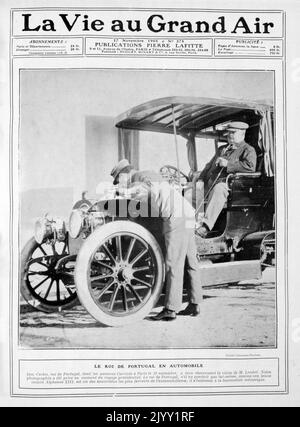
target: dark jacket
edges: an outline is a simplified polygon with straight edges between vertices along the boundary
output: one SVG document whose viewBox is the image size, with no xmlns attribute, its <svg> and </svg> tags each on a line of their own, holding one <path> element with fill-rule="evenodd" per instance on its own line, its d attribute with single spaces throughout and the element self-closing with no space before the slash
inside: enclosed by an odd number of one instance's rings
<svg viewBox="0 0 300 427">
<path fill-rule="evenodd" d="M 225 181 L 228 174 L 235 173 L 250 173 L 256 171 L 257 157 L 255 149 L 251 146 L 245 142 L 242 142 L 238 147 L 234 149 L 229 146 L 219 149 L 217 153 L 205 167 L 200 176 L 200 179 L 204 181 L 207 188 L 210 188 L 214 183 L 217 178 L 219 173 L 221 172 L 220 176 L 216 183 L 221 181 Z M 216 166 L 216 162 L 219 157 L 225 158 L 228 162 L 228 166 L 222 170 L 221 166 Z"/>
</svg>

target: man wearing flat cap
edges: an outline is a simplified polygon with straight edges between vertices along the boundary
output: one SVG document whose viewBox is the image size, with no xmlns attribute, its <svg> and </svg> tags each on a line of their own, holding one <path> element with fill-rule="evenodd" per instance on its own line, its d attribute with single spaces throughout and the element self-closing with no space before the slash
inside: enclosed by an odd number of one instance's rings
<svg viewBox="0 0 300 427">
<path fill-rule="evenodd" d="M 257 157 L 255 149 L 245 142 L 245 135 L 249 125 L 244 122 L 230 122 L 227 127 L 227 136 L 228 144 L 225 148 L 221 148 L 206 166 L 202 172 L 195 178 L 204 182 L 205 190 L 205 194 L 209 193 L 208 202 L 201 226 L 198 228 L 197 232 L 201 237 L 205 238 L 208 232 L 212 230 L 219 216 L 227 201 L 229 190 L 226 181 L 227 176 L 232 173 L 250 173 L 256 171 Z M 198 204 L 202 201 L 198 200 Z"/>
<path fill-rule="evenodd" d="M 164 309 L 152 319 L 155 320 L 175 320 L 177 314 L 188 316 L 198 316 L 200 313 L 200 305 L 202 301 L 202 288 L 197 256 L 197 252 L 195 240 L 195 211 L 187 200 L 174 188 L 167 182 L 162 179 L 161 175 L 153 171 L 136 171 L 125 158 L 118 163 L 111 173 L 114 181 L 114 185 L 119 185 L 119 191 L 122 191 L 123 186 L 126 190 L 128 196 L 128 190 L 132 192 L 131 196 L 136 198 L 145 200 L 145 196 L 151 203 L 151 217 L 159 217 L 162 219 L 163 227 L 162 233 L 164 238 L 166 249 L 165 263 L 166 265 L 166 291 Z M 182 306 L 184 273 L 185 269 L 189 280 L 189 305 L 181 312 L 181 304 Z"/>
</svg>

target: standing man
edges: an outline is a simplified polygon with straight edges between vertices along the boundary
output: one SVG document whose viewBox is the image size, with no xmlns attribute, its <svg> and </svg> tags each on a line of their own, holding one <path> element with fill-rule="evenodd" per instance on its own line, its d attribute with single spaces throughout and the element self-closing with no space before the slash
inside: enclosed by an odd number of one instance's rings
<svg viewBox="0 0 300 427">
<path fill-rule="evenodd" d="M 256 171 L 257 157 L 255 149 L 245 142 L 245 137 L 246 131 L 249 127 L 248 123 L 240 122 L 232 122 L 228 125 L 227 132 L 228 146 L 218 151 L 202 172 L 195 178 L 204 181 L 206 195 L 209 190 L 208 204 L 200 228 L 196 231 L 203 239 L 212 230 L 219 216 L 227 201 L 229 190 L 226 182 L 228 174 L 235 173 L 250 173 Z M 199 197 L 195 206 L 198 208 L 203 202 Z M 195 184 L 201 186 L 201 181 Z"/>
<path fill-rule="evenodd" d="M 124 159 L 112 170 L 111 175 L 113 176 L 115 185 L 131 187 L 133 193 L 138 197 L 139 187 L 141 185 L 148 190 L 148 195 L 151 199 L 152 207 L 154 203 L 155 210 L 163 221 L 163 232 L 166 249 L 166 266 L 167 282 L 166 287 L 165 306 L 161 313 L 160 313 L 152 319 L 157 320 L 175 320 L 178 311 L 180 315 L 198 316 L 200 313 L 200 305 L 202 301 L 202 289 L 194 234 L 195 228 L 195 211 L 176 189 L 172 187 L 162 179 L 161 175 L 153 171 L 135 171 L 128 161 Z M 189 304 L 185 310 L 180 311 L 182 303 L 185 265 L 189 281 Z"/>
</svg>

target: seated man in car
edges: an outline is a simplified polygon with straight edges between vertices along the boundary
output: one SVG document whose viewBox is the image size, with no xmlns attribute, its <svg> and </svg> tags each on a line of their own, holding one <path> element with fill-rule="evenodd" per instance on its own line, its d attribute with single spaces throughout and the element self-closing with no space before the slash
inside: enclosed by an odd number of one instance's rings
<svg viewBox="0 0 300 427">
<path fill-rule="evenodd" d="M 229 190 L 226 181 L 228 175 L 232 173 L 250 173 L 256 171 L 257 155 L 255 149 L 245 142 L 245 135 L 249 125 L 243 122 L 231 122 L 227 128 L 228 136 L 227 134 L 228 144 L 225 148 L 221 148 L 206 166 L 203 171 L 194 177 L 194 183 L 200 189 L 204 182 L 205 197 L 208 197 L 208 201 L 204 216 L 201 224 L 196 232 L 203 238 L 207 237 L 208 232 L 212 230 L 219 216 L 227 201 Z M 196 208 L 198 211 L 204 203 L 203 197 L 196 197 Z"/>
</svg>

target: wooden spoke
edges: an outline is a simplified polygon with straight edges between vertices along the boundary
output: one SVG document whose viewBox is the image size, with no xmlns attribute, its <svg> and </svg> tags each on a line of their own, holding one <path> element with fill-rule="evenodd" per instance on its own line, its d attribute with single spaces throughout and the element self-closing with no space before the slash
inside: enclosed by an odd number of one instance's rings
<svg viewBox="0 0 300 427">
<path fill-rule="evenodd" d="M 41 246 L 43 245 L 39 245 L 38 247 L 45 256 L 47 256 L 47 254 L 43 247 Z"/>
<path fill-rule="evenodd" d="M 54 279 L 51 279 L 51 282 L 44 297 L 46 299 L 47 299 L 49 295 L 53 285 L 54 281 Z"/>
<path fill-rule="evenodd" d="M 116 300 L 117 295 L 119 291 L 119 286 L 115 284 L 116 285 L 113 293 L 111 297 L 109 308 L 110 311 L 112 311 Z"/>
<path fill-rule="evenodd" d="M 66 241 L 62 250 L 61 256 L 62 255 L 67 254 L 69 253 L 68 246 L 68 242 Z"/>
<path fill-rule="evenodd" d="M 151 284 L 144 281 L 140 279 L 136 278 L 133 279 L 136 280 L 139 284 L 143 284 L 145 286 L 149 288 L 152 288 L 152 285 Z"/>
<path fill-rule="evenodd" d="M 141 272 L 143 271 L 147 271 L 151 268 L 149 266 L 146 266 L 137 268 L 132 269 L 135 271 L 133 273 Z"/>
<path fill-rule="evenodd" d="M 110 278 L 114 278 L 113 277 L 111 274 L 108 274 L 104 275 L 93 276 L 89 279 L 93 282 L 94 281 L 102 280 Z"/>
<path fill-rule="evenodd" d="M 118 261 L 121 262 L 123 261 L 122 246 L 121 236 L 119 234 L 116 238 L 117 246 L 116 244 L 117 248 L 117 253 Z"/>
<path fill-rule="evenodd" d="M 56 289 L 57 301 L 60 302 L 60 281 L 58 278 L 56 281 Z"/>
<path fill-rule="evenodd" d="M 44 276 L 48 276 L 48 272 L 44 271 L 30 271 L 32 272 L 28 272 L 27 275 L 28 276 L 37 275 Z"/>
<path fill-rule="evenodd" d="M 124 287 L 122 288 L 123 296 L 123 301 L 124 309 L 127 313 L 128 312 L 128 308 L 127 295 L 126 287 Z"/>
<path fill-rule="evenodd" d="M 43 259 L 45 258 L 35 258 L 37 259 L 33 259 L 28 263 L 28 267 L 30 267 L 34 264 L 38 264 L 42 266 L 48 270 L 49 266 L 43 262 Z"/>
<path fill-rule="evenodd" d="M 37 289 L 49 279 L 49 276 L 48 276 L 44 279 L 37 285 L 32 289 L 35 291 Z"/>
<path fill-rule="evenodd" d="M 76 256 L 68 256 L 69 252 L 68 240 L 56 243 L 50 242 L 40 244 L 34 241 L 28 252 L 27 261 L 24 265 L 23 269 L 25 269 L 22 285 L 26 296 L 32 296 L 33 301 L 37 301 L 40 305 L 41 309 L 46 309 L 48 313 L 56 312 L 65 307 L 70 307 L 76 304 L 77 298 L 76 288 L 74 280 L 74 269 Z"/>
<path fill-rule="evenodd" d="M 100 293 L 98 297 L 100 299 L 106 292 L 107 291 L 112 287 L 112 285 L 116 284 L 115 283 L 113 280 L 112 282 L 104 287 Z"/>
<path fill-rule="evenodd" d="M 110 250 L 109 249 L 106 244 L 103 244 L 103 247 L 108 256 L 109 256 L 114 263 L 115 265 L 117 262 L 115 258 L 112 254 Z"/>
</svg>

